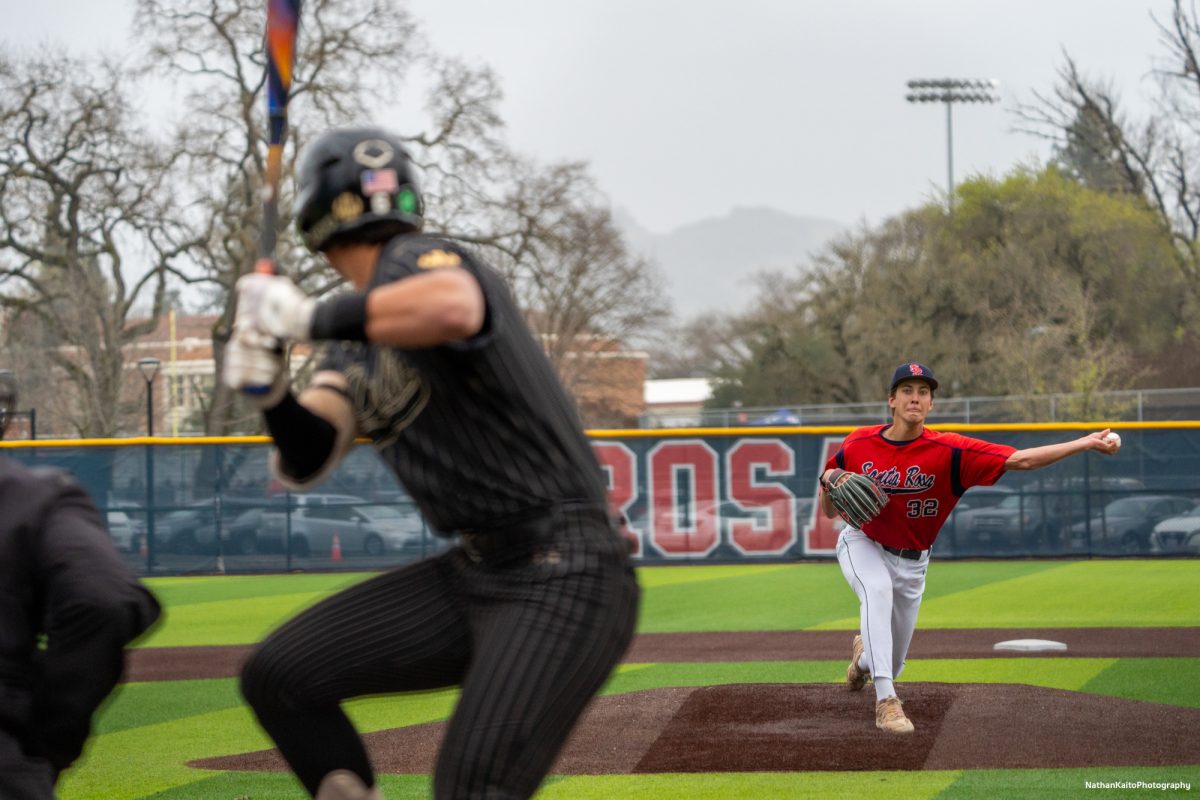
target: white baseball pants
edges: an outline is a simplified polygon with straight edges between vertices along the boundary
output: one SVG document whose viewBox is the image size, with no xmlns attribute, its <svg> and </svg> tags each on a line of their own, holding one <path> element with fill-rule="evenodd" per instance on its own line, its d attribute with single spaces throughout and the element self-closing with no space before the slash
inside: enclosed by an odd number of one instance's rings
<svg viewBox="0 0 1200 800">
<path fill-rule="evenodd" d="M 836 552 L 844 576 L 859 598 L 860 608 L 860 627 L 864 645 L 860 666 L 869 669 L 875 684 L 877 700 L 895 694 L 892 683 L 903 669 L 915 626 L 924 590 L 930 550 L 926 550 L 919 559 L 909 559 L 890 553 L 860 530 L 848 527 L 840 534 Z"/>
</svg>

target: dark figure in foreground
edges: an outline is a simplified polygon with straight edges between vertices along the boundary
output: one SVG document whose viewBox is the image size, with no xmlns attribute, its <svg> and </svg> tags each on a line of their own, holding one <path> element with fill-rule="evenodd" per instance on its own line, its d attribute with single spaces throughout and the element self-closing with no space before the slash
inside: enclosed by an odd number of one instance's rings
<svg viewBox="0 0 1200 800">
<path fill-rule="evenodd" d="M 120 557 L 96 507 L 76 481 L 58 470 L 32 470 L 0 455 L 0 746 L 0 798 L 7 800 L 52 800 L 59 775 L 79 757 L 90 732 L 92 714 L 121 678 L 124 646 L 149 628 L 159 615 L 159 605 Z M 16 384 L 10 371 L 0 372 L 0 438 L 16 403 Z"/>
<path fill-rule="evenodd" d="M 638 591 L 625 546 L 609 513 L 605 481 L 568 395 L 498 275 L 455 242 L 422 235 L 422 204 L 407 155 L 396 137 L 376 128 L 329 131 L 308 148 L 298 167 L 297 228 L 307 247 L 323 256 L 355 290 L 316 304 L 284 277 L 256 274 L 240 279 L 237 321 L 226 354 L 225 381 L 257 400 L 277 447 L 272 468 L 292 488 L 310 488 L 327 475 L 360 435 L 369 437 L 434 528 L 460 537 L 460 544 L 441 555 L 381 575 L 322 602 L 276 630 L 251 657 L 242 675 L 242 692 L 304 786 L 320 800 L 381 798 L 362 742 L 338 704 L 349 697 L 460 685 L 461 693 L 437 761 L 433 787 L 437 798 L 526 798 L 535 792 L 577 720 L 627 648 L 635 625 Z M 329 352 L 299 399 L 288 388 L 281 343 L 331 341 Z"/>
</svg>

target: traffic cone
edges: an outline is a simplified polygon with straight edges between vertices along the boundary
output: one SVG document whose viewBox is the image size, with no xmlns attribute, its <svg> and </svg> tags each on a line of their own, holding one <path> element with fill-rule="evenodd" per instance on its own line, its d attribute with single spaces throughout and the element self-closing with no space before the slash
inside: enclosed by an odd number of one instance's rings
<svg viewBox="0 0 1200 800">
<path fill-rule="evenodd" d="M 338 561 L 342 560 L 342 552 L 339 537 L 337 533 L 334 533 L 332 539 L 331 550 L 330 555 L 331 561 Z"/>
</svg>

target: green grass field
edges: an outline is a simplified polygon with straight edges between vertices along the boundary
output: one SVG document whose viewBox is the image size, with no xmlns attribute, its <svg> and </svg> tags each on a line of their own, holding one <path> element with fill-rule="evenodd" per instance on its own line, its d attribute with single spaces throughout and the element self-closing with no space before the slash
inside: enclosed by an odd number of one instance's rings
<svg viewBox="0 0 1200 800">
<path fill-rule="evenodd" d="M 61 800 L 128 800 L 149 797 L 177 800 L 260 800 L 306 797 L 292 776 L 277 773 L 213 772 L 186 767 L 188 760 L 267 748 L 270 744 L 241 702 L 233 679 L 127 684 L 103 708 L 85 759 L 60 782 Z M 932 566 L 918 628 L 1021 627 L 1163 627 L 1200 625 L 1200 561 L 938 563 Z M 904 798 L 1080 797 L 1094 795 L 1084 781 L 1188 782 L 1200 793 L 1200 734 L 1195 766 L 1053 770 L 781 773 L 591 776 L 550 778 L 537 797 L 546 800 L 609 798 L 825 798 L 877 796 Z M 835 563 L 792 565 L 651 567 L 638 570 L 644 593 L 639 628 L 642 632 L 855 629 L 857 604 Z M 167 609 L 163 622 L 137 644 L 141 647 L 253 643 L 289 615 L 365 575 L 330 574 L 152 579 L 148 582 Z M 906 681 L 1012 682 L 1200 708 L 1200 658 L 912 660 L 903 677 Z M 795 662 L 623 664 L 604 689 L 611 694 L 662 687 L 761 682 L 837 682 L 844 676 L 844 661 L 811 661 L 798 652 Z M 454 703 L 454 691 L 358 700 L 347 707 L 362 732 L 445 719 Z M 389 800 L 429 797 L 428 776 L 383 775 L 379 780 Z M 1104 797 L 1144 795 L 1146 791 L 1103 790 Z"/>
</svg>

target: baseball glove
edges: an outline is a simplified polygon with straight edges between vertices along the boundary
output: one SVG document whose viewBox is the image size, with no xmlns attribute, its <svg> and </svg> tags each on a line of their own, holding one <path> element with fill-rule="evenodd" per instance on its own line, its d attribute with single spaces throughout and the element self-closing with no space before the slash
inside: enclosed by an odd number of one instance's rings
<svg viewBox="0 0 1200 800">
<path fill-rule="evenodd" d="M 860 530 L 880 513 L 889 500 L 889 496 L 868 476 L 835 468 L 830 474 L 827 480 L 822 480 L 822 486 L 840 515 L 847 523 Z"/>
</svg>

